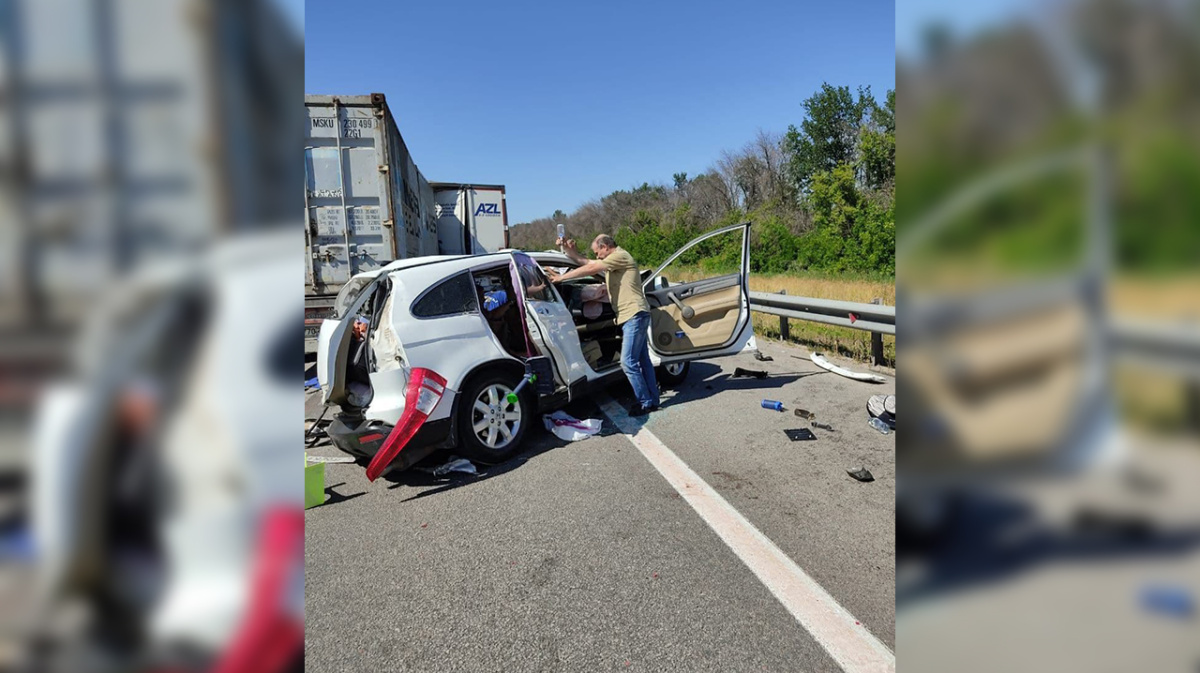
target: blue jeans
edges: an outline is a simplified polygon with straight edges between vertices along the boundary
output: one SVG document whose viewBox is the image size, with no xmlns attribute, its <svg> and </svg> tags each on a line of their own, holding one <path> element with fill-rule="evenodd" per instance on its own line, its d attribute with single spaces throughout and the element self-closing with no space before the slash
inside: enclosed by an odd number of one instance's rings
<svg viewBox="0 0 1200 673">
<path fill-rule="evenodd" d="M 622 325 L 623 335 L 622 341 L 621 366 L 632 386 L 635 397 L 643 407 L 652 407 L 660 405 L 659 390 L 655 379 L 654 368 L 650 360 L 647 340 L 651 314 L 645 311 L 640 311 Z"/>
</svg>

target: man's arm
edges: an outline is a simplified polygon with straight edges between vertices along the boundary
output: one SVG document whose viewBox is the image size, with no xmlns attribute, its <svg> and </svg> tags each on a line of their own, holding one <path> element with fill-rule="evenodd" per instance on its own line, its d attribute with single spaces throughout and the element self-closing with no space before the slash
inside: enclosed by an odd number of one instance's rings
<svg viewBox="0 0 1200 673">
<path fill-rule="evenodd" d="M 602 260 L 583 260 L 586 262 L 579 267 L 561 275 L 551 275 L 550 278 L 553 282 L 560 282 L 576 278 L 593 276 L 604 272 L 606 268 Z"/>
</svg>

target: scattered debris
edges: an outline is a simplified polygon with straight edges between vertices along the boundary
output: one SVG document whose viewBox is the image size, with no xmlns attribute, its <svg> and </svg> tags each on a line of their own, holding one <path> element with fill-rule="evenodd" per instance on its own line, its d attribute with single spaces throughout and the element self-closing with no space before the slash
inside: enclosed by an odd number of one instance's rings
<svg viewBox="0 0 1200 673">
<path fill-rule="evenodd" d="M 1187 588 L 1180 586 L 1157 585 L 1143 588 L 1140 596 L 1142 607 L 1147 611 L 1180 619 L 1189 619 L 1193 617 L 1196 610 L 1194 598 Z"/>
<path fill-rule="evenodd" d="M 868 421 L 869 425 L 884 435 L 890 434 L 891 430 L 889 426 L 878 418 L 873 417 Z"/>
<path fill-rule="evenodd" d="M 428 525 L 428 523 L 422 523 L 421 525 L 420 523 L 420 528 L 426 528 Z"/>
<path fill-rule="evenodd" d="M 812 420 L 811 425 L 814 427 L 830 432 L 837 432 L 831 425 L 825 424 L 820 423 Z"/>
<path fill-rule="evenodd" d="M 874 395 L 869 398 L 867 404 L 867 411 L 872 418 L 877 418 L 887 424 L 891 429 L 895 429 L 896 425 L 895 418 L 895 395 Z"/>
<path fill-rule="evenodd" d="M 756 350 L 754 352 L 754 358 L 758 361 L 766 362 L 773 361 L 773 357 L 764 355 L 760 351 Z"/>
<path fill-rule="evenodd" d="M 313 377 L 305 381 L 305 389 L 315 388 L 319 388 L 319 377 Z"/>
<path fill-rule="evenodd" d="M 355 459 L 350 456 L 306 456 L 307 463 L 354 463 Z"/>
<path fill-rule="evenodd" d="M 794 411 L 794 415 L 801 418 L 811 421 L 815 419 L 815 413 L 801 408 L 796 408 Z"/>
<path fill-rule="evenodd" d="M 870 482 L 874 481 L 873 474 L 864 467 L 854 471 L 847 471 L 847 474 L 853 478 L 861 482 Z"/>
<path fill-rule="evenodd" d="M 887 379 L 882 376 L 873 374 L 856 372 L 846 369 L 834 364 L 826 359 L 821 353 L 814 352 L 810 355 L 810 359 L 813 363 L 822 368 L 845 377 L 860 381 L 876 383 L 886 383 Z"/>
<path fill-rule="evenodd" d="M 799 429 L 785 429 L 784 431 L 791 441 L 811 440 L 815 440 L 816 438 L 812 431 L 806 428 L 801 428 Z"/>
<path fill-rule="evenodd" d="M 768 399 L 764 399 L 761 403 L 761 406 L 766 409 L 770 409 L 781 412 L 785 410 L 782 402 Z"/>
<path fill-rule="evenodd" d="M 450 461 L 432 470 L 433 476 L 442 476 L 451 472 L 459 472 L 469 474 L 477 474 L 477 468 L 468 460 L 451 456 Z"/>
<path fill-rule="evenodd" d="M 585 439 L 600 432 L 602 425 L 602 421 L 598 419 L 579 420 L 562 411 L 557 411 L 542 417 L 547 430 L 551 432 L 564 441 L 577 441 Z"/>
<path fill-rule="evenodd" d="M 768 374 L 766 371 L 760 370 L 749 370 L 737 367 L 731 378 L 748 377 L 763 379 L 767 378 Z"/>
</svg>

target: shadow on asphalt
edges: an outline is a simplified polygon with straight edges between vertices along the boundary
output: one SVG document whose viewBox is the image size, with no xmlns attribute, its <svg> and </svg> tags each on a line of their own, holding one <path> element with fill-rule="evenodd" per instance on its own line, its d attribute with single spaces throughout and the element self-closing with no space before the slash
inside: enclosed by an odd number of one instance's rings
<svg viewBox="0 0 1200 673">
<path fill-rule="evenodd" d="M 327 497 L 322 506 L 327 506 L 354 499 L 363 495 L 365 495 L 365 491 L 347 495 L 340 494 L 332 489 L 345 485 L 345 481 L 325 487 Z"/>
<path fill-rule="evenodd" d="M 770 373 L 764 378 L 734 378 L 729 374 L 724 374 L 719 366 L 703 362 L 693 362 L 688 377 L 683 383 L 676 387 L 674 396 L 662 406 L 668 407 L 705 398 L 722 391 L 731 390 L 777 390 L 806 377 L 830 373 L 825 371 L 805 372 Z"/>
<path fill-rule="evenodd" d="M 1104 516 L 1092 513 L 1069 528 L 1055 528 L 1038 520 L 1036 509 L 1016 497 L 973 495 L 960 501 L 951 526 L 936 544 L 910 543 L 898 528 L 896 544 L 897 562 L 918 561 L 923 567 L 922 579 L 910 584 L 897 582 L 896 607 L 1005 580 L 1039 566 L 1054 564 L 1077 564 L 1171 557 L 1188 554 L 1200 546 L 1200 526 L 1164 527 L 1148 517 L 1115 514 Z"/>
</svg>

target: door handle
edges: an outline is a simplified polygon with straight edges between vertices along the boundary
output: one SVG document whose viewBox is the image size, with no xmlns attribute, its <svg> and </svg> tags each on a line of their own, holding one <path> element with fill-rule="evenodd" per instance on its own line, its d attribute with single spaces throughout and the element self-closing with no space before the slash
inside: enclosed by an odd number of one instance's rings
<svg viewBox="0 0 1200 673">
<path fill-rule="evenodd" d="M 668 292 L 667 297 L 680 309 L 684 319 L 692 319 L 696 313 L 693 308 L 684 304 L 674 292 Z"/>
</svg>

